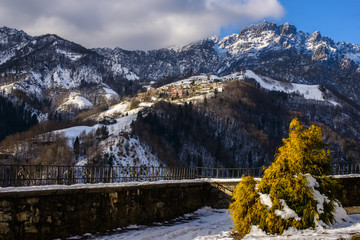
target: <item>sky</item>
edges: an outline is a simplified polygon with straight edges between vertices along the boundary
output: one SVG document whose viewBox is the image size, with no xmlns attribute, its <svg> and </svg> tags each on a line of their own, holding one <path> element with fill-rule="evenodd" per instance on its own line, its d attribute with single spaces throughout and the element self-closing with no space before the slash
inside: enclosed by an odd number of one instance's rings
<svg viewBox="0 0 360 240">
<path fill-rule="evenodd" d="M 279 24 L 287 22 L 296 26 L 298 30 L 312 33 L 318 29 L 323 36 L 328 36 L 337 41 L 342 41 L 360 44 L 360 32 L 358 28 L 360 24 L 360 15 L 356 12 L 360 10 L 360 1 L 356 0 L 248 0 L 0 0 L 0 26 L 5 26 L 22 30 L 33 36 L 51 33 L 80 44 L 88 48 L 105 47 L 119 47 L 130 50 L 138 49 L 143 50 L 157 49 L 165 47 L 178 47 L 215 35 L 223 37 L 231 33 L 238 33 L 242 28 L 252 24 L 260 23 L 265 20 Z"/>
</svg>

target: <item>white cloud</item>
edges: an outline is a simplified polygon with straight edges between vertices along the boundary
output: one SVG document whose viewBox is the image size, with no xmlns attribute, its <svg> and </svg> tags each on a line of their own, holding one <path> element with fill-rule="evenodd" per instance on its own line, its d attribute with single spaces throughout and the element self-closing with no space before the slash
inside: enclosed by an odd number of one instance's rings
<svg viewBox="0 0 360 240">
<path fill-rule="evenodd" d="M 218 34 L 222 26 L 244 26 L 255 21 L 260 21 L 265 18 L 279 18 L 283 16 L 284 10 L 278 0 L 102 0 L 31 0 L 3 0 L 0 4 L 0 21 L 3 25 L 23 30 L 32 35 L 37 35 L 49 33 L 54 33 L 64 38 L 81 44 L 87 47 L 119 47 L 127 49 L 154 49 L 176 45 L 182 46 L 190 42 L 199 40 L 214 34 Z"/>
</svg>

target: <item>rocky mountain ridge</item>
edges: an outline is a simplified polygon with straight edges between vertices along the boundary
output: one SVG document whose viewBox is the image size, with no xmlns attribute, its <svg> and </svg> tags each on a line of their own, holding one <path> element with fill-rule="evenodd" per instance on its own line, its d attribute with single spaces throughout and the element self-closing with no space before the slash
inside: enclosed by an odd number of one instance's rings
<svg viewBox="0 0 360 240">
<path fill-rule="evenodd" d="M 73 96 L 82 96 L 92 104 L 87 104 L 87 109 L 103 104 L 112 104 L 119 100 L 120 96 L 127 95 L 131 92 L 126 89 L 130 82 L 138 80 L 140 78 L 117 63 L 105 58 L 93 51 L 54 35 L 49 34 L 41 36 L 33 37 L 21 31 L 4 27 L 0 29 L 0 87 L 3 96 L 11 98 L 15 96 L 20 101 L 24 102 L 31 107 L 36 108 L 44 113 L 53 114 L 56 112 L 63 112 L 64 108 L 60 106 L 67 102 Z M 78 104 L 74 104 L 65 111 L 71 113 L 75 113 L 84 109 Z M 111 88 L 116 85 L 116 92 Z"/>
<path fill-rule="evenodd" d="M 279 26 L 274 23 L 264 22 L 257 25 L 252 25 L 241 30 L 239 34 L 232 34 L 222 39 L 215 37 L 210 38 L 176 49 L 163 49 L 148 51 L 128 51 L 120 48 L 110 49 L 94 49 L 100 54 L 114 59 L 124 66 L 128 68 L 142 78 L 153 80 L 157 80 L 202 73 L 211 73 L 221 76 L 237 71 L 241 67 L 252 70 L 259 70 L 272 77 L 285 79 L 291 82 L 310 84 L 326 84 L 334 87 L 354 101 L 360 103 L 360 46 L 355 44 L 340 42 L 335 42 L 328 37 L 321 36 L 319 31 L 312 34 L 297 31 L 296 27 L 287 23 Z"/>
<path fill-rule="evenodd" d="M 0 82 L 2 86 L 2 90 L 15 88 L 26 93 L 28 97 L 42 101 L 47 94 L 54 98 L 54 93 L 49 94 L 49 89 L 65 90 L 69 95 L 69 89 L 75 89 L 77 93 L 81 92 L 78 88 L 85 85 L 97 85 L 96 90 L 101 93 L 103 87 L 112 89 L 121 96 L 137 91 L 140 86 L 134 88 L 129 81 L 161 81 L 168 82 L 188 76 L 203 73 L 211 73 L 221 76 L 235 72 L 242 68 L 253 70 L 259 70 L 274 78 L 280 78 L 294 83 L 317 84 L 329 85 L 359 104 L 360 100 L 360 46 L 355 44 L 340 42 L 335 42 L 328 37 L 321 36 L 319 31 L 312 34 L 297 31 L 296 27 L 290 24 L 277 25 L 274 23 L 264 22 L 256 25 L 252 25 L 241 30 L 239 34 L 232 34 L 222 39 L 213 37 L 176 49 L 163 49 L 148 51 L 128 51 L 120 48 L 110 49 L 104 48 L 88 49 L 51 34 L 34 37 L 28 35 L 24 32 L 4 27 L 0 29 Z M 98 103 L 95 96 L 87 91 L 83 91 L 85 95 L 91 95 L 89 100 L 95 107 Z"/>
</svg>

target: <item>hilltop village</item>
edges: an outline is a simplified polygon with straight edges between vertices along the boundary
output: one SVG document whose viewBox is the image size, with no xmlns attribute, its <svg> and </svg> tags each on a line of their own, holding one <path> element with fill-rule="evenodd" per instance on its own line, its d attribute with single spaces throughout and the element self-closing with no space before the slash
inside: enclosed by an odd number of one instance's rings
<svg viewBox="0 0 360 240">
<path fill-rule="evenodd" d="M 218 93 L 223 92 L 223 82 L 219 79 L 215 79 L 208 76 L 205 78 L 197 76 L 196 78 L 192 78 L 169 84 L 163 86 L 158 88 L 154 88 L 150 86 L 147 87 L 147 91 L 143 93 L 138 93 L 138 100 L 141 102 L 154 102 L 160 100 L 162 100 L 180 103 L 192 101 L 202 100 L 206 97 L 212 97 Z"/>
</svg>

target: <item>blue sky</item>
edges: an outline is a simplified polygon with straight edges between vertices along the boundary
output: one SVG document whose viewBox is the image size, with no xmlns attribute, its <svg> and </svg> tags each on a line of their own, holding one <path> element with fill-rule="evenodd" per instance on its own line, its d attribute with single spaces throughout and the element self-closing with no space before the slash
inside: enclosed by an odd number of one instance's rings
<svg viewBox="0 0 360 240">
<path fill-rule="evenodd" d="M 323 35 L 328 36 L 337 41 L 343 41 L 360 44 L 360 32 L 358 28 L 360 24 L 360 0 L 109 0 L 103 1 L 91 0 L 0 0 L 0 25 L 9 27 L 24 31 L 33 36 L 50 33 L 55 34 L 89 48 L 104 47 L 119 47 L 131 50 L 137 49 L 146 50 L 168 47 L 180 47 L 192 42 L 198 41 L 210 36 L 222 34 L 237 33 L 243 28 L 251 24 L 260 23 L 265 20 L 280 24 L 288 22 L 296 26 L 298 30 L 311 33 L 317 30 Z"/>
<path fill-rule="evenodd" d="M 322 35 L 330 37 L 336 41 L 343 41 L 358 44 L 360 44 L 360 0 L 312 0 L 314 1 L 306 0 L 279 0 L 284 9 L 284 16 L 279 19 L 275 19 L 270 17 L 262 20 L 253 22 L 253 24 L 259 23 L 266 20 L 280 24 L 287 22 L 296 26 L 297 30 L 300 31 L 312 33 L 319 30 Z M 241 28 L 228 28 L 222 29 L 221 36 L 225 36 L 233 32 L 237 33 Z"/>
</svg>

